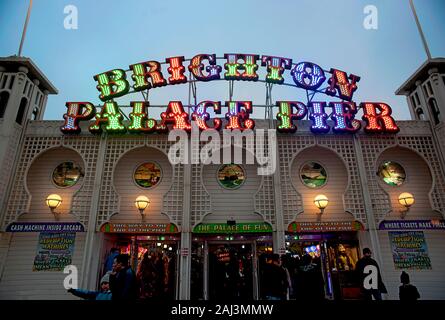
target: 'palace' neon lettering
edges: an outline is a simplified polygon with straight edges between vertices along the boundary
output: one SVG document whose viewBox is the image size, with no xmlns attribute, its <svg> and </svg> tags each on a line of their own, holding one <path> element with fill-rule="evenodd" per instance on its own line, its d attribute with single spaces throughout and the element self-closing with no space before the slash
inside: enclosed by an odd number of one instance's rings
<svg viewBox="0 0 445 320">
<path fill-rule="evenodd" d="M 181 56 L 167 57 L 163 63 L 151 60 L 130 65 L 128 70 L 114 69 L 95 75 L 99 97 L 104 103 L 100 112 L 96 112 L 96 106 L 89 102 L 67 102 L 64 123 L 59 129 L 65 134 L 77 134 L 81 132 L 80 122 L 95 119 L 88 129 L 93 133 L 122 133 L 126 131 L 133 133 L 159 133 L 174 129 L 191 130 L 191 121 L 195 121 L 200 130 L 216 129 L 243 130 L 255 128 L 255 121 L 249 117 L 253 111 L 252 101 L 226 101 L 225 120 L 220 118 L 211 118 L 209 110 L 213 108 L 213 114 L 221 114 L 221 102 L 206 100 L 186 107 L 193 111 L 191 115 L 184 110 L 183 104 L 179 101 L 171 101 L 161 115 L 161 120 L 150 119 L 147 112 L 149 108 L 148 93 L 143 95 L 145 101 L 134 101 L 130 103 L 131 111 L 126 117 L 129 121 L 123 121 L 124 114 L 117 103 L 113 99 L 129 94 L 164 86 L 192 82 L 189 89 L 196 100 L 196 81 L 204 81 L 221 80 L 221 73 L 224 67 L 224 79 L 231 81 L 260 81 L 268 83 L 266 97 L 270 97 L 273 84 L 281 84 L 306 90 L 307 104 L 299 101 L 277 101 L 278 111 L 276 115 L 277 123 L 277 130 L 282 133 L 293 133 L 298 130 L 297 121 L 309 118 L 312 122 L 310 128 L 311 132 L 324 134 L 330 132 L 355 134 L 363 126 L 365 133 L 384 133 L 393 134 L 398 132 L 399 128 L 391 115 L 392 111 L 389 105 L 379 102 L 364 102 L 357 104 L 351 100 L 361 77 L 335 68 L 325 69 L 309 61 L 293 63 L 291 58 L 243 53 L 227 53 L 218 58 L 215 54 L 197 54 L 191 60 Z M 329 102 L 313 101 L 314 96 L 319 93 L 335 97 L 340 101 Z M 362 120 L 355 119 L 359 111 L 363 111 Z M 233 95 L 233 83 L 230 83 L 229 94 Z M 216 62 L 225 59 L 223 67 Z M 259 70 L 259 60 L 265 69 Z M 163 65 L 165 65 L 166 74 L 163 74 Z M 288 81 L 290 73 L 293 83 Z M 130 85 L 127 75 L 133 81 Z M 188 69 L 190 76 L 185 76 Z"/>
</svg>

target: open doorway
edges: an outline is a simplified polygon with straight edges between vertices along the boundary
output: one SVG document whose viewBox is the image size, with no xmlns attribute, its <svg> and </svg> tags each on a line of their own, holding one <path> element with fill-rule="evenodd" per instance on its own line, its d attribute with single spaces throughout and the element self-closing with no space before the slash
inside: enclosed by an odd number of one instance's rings
<svg viewBox="0 0 445 320">
<path fill-rule="evenodd" d="M 255 261 L 252 243 L 210 243 L 208 246 L 208 272 L 209 300 L 233 299 L 242 300 L 250 300 L 254 299 L 254 267 Z"/>
</svg>

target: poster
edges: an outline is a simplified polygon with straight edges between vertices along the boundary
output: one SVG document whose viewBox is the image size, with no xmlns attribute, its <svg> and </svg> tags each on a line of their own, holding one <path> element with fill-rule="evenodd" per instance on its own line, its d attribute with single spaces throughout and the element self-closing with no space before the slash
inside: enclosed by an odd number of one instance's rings
<svg viewBox="0 0 445 320">
<path fill-rule="evenodd" d="M 36 256 L 34 260 L 33 271 L 63 271 L 64 267 L 71 264 L 76 234 L 73 231 L 68 233 L 40 233 Z"/>
<path fill-rule="evenodd" d="M 425 269 L 430 269 L 432 268 L 430 259 L 428 255 L 428 250 L 423 231 L 393 231 L 389 233 L 389 239 L 390 241 L 394 264 L 396 269 L 420 270 Z"/>
</svg>

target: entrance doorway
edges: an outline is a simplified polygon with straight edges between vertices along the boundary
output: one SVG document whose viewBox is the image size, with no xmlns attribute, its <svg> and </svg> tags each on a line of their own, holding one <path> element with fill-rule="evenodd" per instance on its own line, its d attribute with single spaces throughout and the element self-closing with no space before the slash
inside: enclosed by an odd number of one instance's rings
<svg viewBox="0 0 445 320">
<path fill-rule="evenodd" d="M 322 299 L 324 298 L 332 300 L 358 299 L 360 296 L 360 287 L 356 280 L 354 269 L 359 256 L 358 253 L 358 243 L 355 232 L 337 232 L 337 233 L 286 235 L 286 255 L 283 264 L 289 271 L 291 276 L 293 291 L 292 289 L 291 299 Z"/>
<path fill-rule="evenodd" d="M 251 300 L 256 298 L 256 289 L 257 285 L 256 272 L 256 258 L 255 249 L 253 243 L 209 243 L 208 248 L 208 291 L 210 300 L 232 299 L 243 300 Z"/>
<path fill-rule="evenodd" d="M 139 300 L 157 299 L 173 299 L 178 298 L 178 285 L 179 281 L 178 276 L 179 265 L 178 252 L 180 244 L 178 236 L 166 235 L 148 235 L 116 234 L 105 234 L 104 250 L 107 254 L 104 258 L 105 261 L 110 248 L 116 248 L 119 254 L 128 254 L 130 258 L 130 265 L 137 277 L 137 295 Z"/>
<path fill-rule="evenodd" d="M 211 300 L 222 299 L 255 300 L 260 298 L 260 290 L 261 258 L 268 254 L 272 253 L 272 236 L 269 234 L 240 234 L 226 235 L 213 235 L 197 236 L 193 238 L 191 257 L 191 300 Z"/>
</svg>

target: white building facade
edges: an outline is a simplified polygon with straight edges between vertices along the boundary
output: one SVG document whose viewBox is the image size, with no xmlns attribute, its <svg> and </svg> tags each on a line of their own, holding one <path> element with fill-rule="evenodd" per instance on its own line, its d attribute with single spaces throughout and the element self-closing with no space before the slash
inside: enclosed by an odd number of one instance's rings
<svg viewBox="0 0 445 320">
<path fill-rule="evenodd" d="M 322 294 L 329 299 L 353 299 L 358 297 L 352 271 L 363 248 L 369 247 L 380 266 L 389 299 L 397 299 L 400 273 L 407 270 L 423 299 L 445 299 L 445 160 L 445 59 L 433 59 L 421 66 L 396 93 L 406 95 L 413 121 L 396 121 L 401 131 L 396 134 L 369 134 L 362 132 L 349 135 L 331 133 L 316 135 L 309 130 L 309 121 L 301 121 L 297 133 L 277 135 L 276 157 L 278 169 L 270 176 L 257 175 L 258 164 L 243 164 L 232 168 L 237 179 L 232 180 L 220 165 L 188 164 L 172 165 L 168 158 L 169 143 L 167 134 L 130 135 L 93 135 L 85 128 L 79 135 L 63 135 L 60 130 L 63 121 L 42 121 L 48 95 L 58 92 L 29 58 L 1 58 L 0 63 L 0 222 L 0 299 L 73 299 L 63 286 L 66 274 L 53 265 L 47 270 L 38 268 L 45 251 L 42 243 L 52 234 L 67 238 L 67 233 L 74 236 L 66 254 L 78 271 L 79 288 L 95 289 L 104 271 L 104 263 L 112 246 L 131 255 L 133 267 L 137 270 L 145 252 L 160 253 L 164 258 L 164 294 L 175 299 L 217 299 L 230 293 L 230 281 L 242 284 L 235 293 L 243 299 L 262 299 L 261 278 L 262 255 L 275 252 L 299 261 L 304 254 L 319 262 Z M 67 185 L 58 185 L 56 169 L 65 163 L 73 163 L 80 173 Z M 25 231 L 24 227 L 36 228 L 52 224 L 75 227 L 68 232 Z M 239 277 L 229 280 L 221 276 L 221 269 L 229 265 L 235 258 Z M 63 201 L 52 213 L 45 201 L 50 194 L 58 194 Z M 141 214 L 135 207 L 135 200 L 140 194 L 149 198 L 150 204 Z M 405 192 L 412 194 L 416 202 L 408 209 L 400 204 L 399 195 Z M 314 197 L 324 194 L 330 201 L 322 213 L 314 204 Z M 256 128 L 270 128 L 267 120 L 256 120 Z M 296 279 L 295 290 L 305 294 L 306 287 Z M 413 258 L 405 257 L 401 248 L 409 248 Z M 139 171 L 154 175 L 137 179 Z"/>
</svg>

